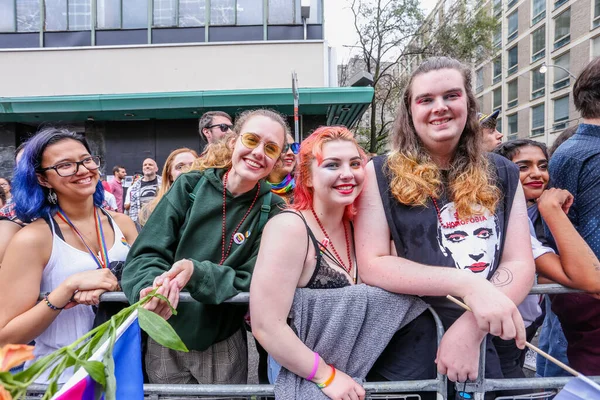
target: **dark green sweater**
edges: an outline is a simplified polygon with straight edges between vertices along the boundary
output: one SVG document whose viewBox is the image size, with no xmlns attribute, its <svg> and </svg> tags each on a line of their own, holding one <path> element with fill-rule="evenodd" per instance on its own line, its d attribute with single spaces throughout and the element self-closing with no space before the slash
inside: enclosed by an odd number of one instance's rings
<svg viewBox="0 0 600 400">
<path fill-rule="evenodd" d="M 222 265 L 217 265 L 221 258 L 222 236 L 222 216 L 223 190 L 222 179 L 225 169 L 209 169 L 204 172 L 205 178 L 200 182 L 194 202 L 189 198 L 204 173 L 192 172 L 180 176 L 169 191 L 158 204 L 129 252 L 122 278 L 122 287 L 130 302 L 138 301 L 141 290 L 152 285 L 154 278 L 169 270 L 173 263 L 184 258 L 190 259 L 194 265 L 194 273 L 185 288 L 197 302 L 178 304 L 178 315 L 174 315 L 168 320 L 190 350 L 203 350 L 229 337 L 241 327 L 247 307 L 221 303 L 239 293 L 249 291 L 252 274 L 258 253 L 261 235 L 257 230 L 264 197 L 272 189 L 265 181 L 261 181 L 260 194 L 250 213 L 238 231 L 248 236 L 241 245 L 233 242 L 230 253 Z M 256 193 L 254 189 L 235 198 L 227 191 L 226 216 L 226 247 L 236 227 L 248 209 Z M 270 217 L 278 213 L 284 203 L 278 196 L 272 195 Z"/>
</svg>

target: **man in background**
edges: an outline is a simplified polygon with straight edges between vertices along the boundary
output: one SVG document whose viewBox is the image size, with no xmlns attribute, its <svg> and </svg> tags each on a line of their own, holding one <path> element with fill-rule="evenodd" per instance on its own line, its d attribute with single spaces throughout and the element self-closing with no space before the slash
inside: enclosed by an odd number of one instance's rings
<svg viewBox="0 0 600 400">
<path fill-rule="evenodd" d="M 226 134 L 231 133 L 233 128 L 232 119 L 229 114 L 221 111 L 210 111 L 203 114 L 199 120 L 199 132 L 201 136 L 207 144 L 215 143 L 222 139 Z"/>
<path fill-rule="evenodd" d="M 157 175 L 158 167 L 155 161 L 150 158 L 148 158 L 143 161 L 142 172 L 143 170 L 143 177 L 135 182 L 130 188 L 129 190 L 131 194 L 130 199 L 130 203 L 125 205 L 125 208 L 129 210 L 129 215 L 132 220 L 137 223 L 138 221 L 138 215 L 141 208 L 155 197 L 161 184 L 161 178 Z"/>
<path fill-rule="evenodd" d="M 496 128 L 497 124 L 497 119 L 500 111 L 496 109 L 492 114 L 488 115 L 481 113 L 478 114 L 478 119 L 482 129 L 483 149 L 488 152 L 493 151 L 496 147 L 502 143 L 503 134 L 499 132 Z"/>
</svg>

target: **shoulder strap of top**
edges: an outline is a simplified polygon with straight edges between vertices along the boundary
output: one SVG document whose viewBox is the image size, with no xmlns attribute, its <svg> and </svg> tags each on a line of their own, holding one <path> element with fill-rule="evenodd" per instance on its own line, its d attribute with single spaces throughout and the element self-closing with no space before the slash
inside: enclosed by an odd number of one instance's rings
<svg viewBox="0 0 600 400">
<path fill-rule="evenodd" d="M 288 213 L 293 214 L 298 216 L 302 220 L 305 225 L 307 231 L 307 235 L 309 239 L 307 246 L 305 258 L 305 263 L 308 255 L 308 247 L 311 241 L 315 249 L 316 255 L 316 266 L 320 265 L 322 255 L 319 249 L 319 244 L 307 223 L 303 215 L 299 212 L 294 211 L 290 210 L 284 210 L 279 214 Z"/>
<path fill-rule="evenodd" d="M 57 223 L 49 213 L 45 215 L 42 215 L 42 219 L 47 223 L 51 230 L 53 235 L 57 235 L 61 240 L 65 241 L 64 237 L 61 230 Z"/>
<path fill-rule="evenodd" d="M 113 230 L 113 233 L 115 230 L 114 225 L 115 223 L 112 217 L 108 212 L 108 211 L 103 208 L 100 208 L 101 212 L 105 214 L 107 217 L 108 221 L 110 225 Z"/>
</svg>

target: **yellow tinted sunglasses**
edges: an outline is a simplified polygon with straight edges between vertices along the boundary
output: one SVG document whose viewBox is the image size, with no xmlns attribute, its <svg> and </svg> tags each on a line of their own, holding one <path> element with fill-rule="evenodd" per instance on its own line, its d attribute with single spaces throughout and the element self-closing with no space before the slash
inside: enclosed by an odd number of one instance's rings
<svg viewBox="0 0 600 400">
<path fill-rule="evenodd" d="M 261 142 L 261 138 L 257 134 L 253 133 L 245 133 L 240 136 L 242 144 L 249 149 L 254 149 L 259 146 Z M 264 152 L 266 156 L 272 159 L 275 159 L 279 157 L 282 151 L 280 147 L 276 143 L 272 142 L 268 142 L 264 144 Z"/>
</svg>

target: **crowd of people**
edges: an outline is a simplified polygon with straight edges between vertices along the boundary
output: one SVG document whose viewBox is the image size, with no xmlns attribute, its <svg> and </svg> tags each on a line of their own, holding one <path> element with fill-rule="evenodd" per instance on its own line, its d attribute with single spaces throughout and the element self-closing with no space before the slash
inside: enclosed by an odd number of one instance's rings
<svg viewBox="0 0 600 400">
<path fill-rule="evenodd" d="M 547 351 L 585 374 L 600 375 L 600 206 L 600 58 L 587 65 L 574 85 L 573 97 L 584 122 L 558 140 L 551 160 L 544 144 L 526 139 L 503 142 L 495 126 L 498 113 L 478 114 L 469 67 L 444 56 L 425 60 L 411 75 L 403 93 L 392 132 L 389 152 L 370 159 L 346 126 L 321 126 L 299 143 L 295 143 L 284 116 L 269 109 L 248 110 L 234 118 L 221 111 L 208 112 L 199 120 L 199 132 L 208 145 L 200 155 L 190 148 L 175 149 L 165 161 L 161 176 L 155 159 L 143 160 L 142 176 L 125 189 L 126 168 L 117 164 L 108 183 L 99 174 L 105 167 L 82 136 L 61 128 L 44 128 L 17 150 L 13 179 L 0 178 L 0 303 L 0 344 L 35 342 L 36 359 L 74 341 L 94 326 L 101 293 L 122 290 L 132 303 L 156 289 L 179 311 L 174 316 L 168 303 L 155 297 L 145 307 L 169 321 L 190 352 L 173 351 L 148 338 L 144 352 L 144 367 L 149 383 L 178 384 L 246 384 L 248 377 L 247 329 L 253 333 L 260 355 L 259 378 L 274 384 L 281 398 L 314 398 L 314 390 L 331 399 L 363 399 L 366 393 L 360 382 L 432 379 L 439 372 L 455 383 L 477 379 L 481 342 L 486 341 L 485 374 L 486 378 L 523 378 L 524 346 L 542 326 L 540 344 L 555 344 L 561 334 L 566 346 L 546 346 Z M 542 283 L 558 283 L 584 292 L 542 297 L 528 294 L 535 281 Z M 446 329 L 438 348 L 434 318 L 427 305 L 439 315 Z M 224 302 L 242 292 L 250 292 L 250 307 Z M 462 299 L 473 312 L 466 312 L 447 299 L 448 294 Z M 540 376 L 559 375 L 539 360 L 537 369 Z M 180 292 L 189 292 L 195 302 L 179 303 Z M 465 395 L 449 385 L 449 398 Z M 434 393 L 421 392 L 422 399 L 436 398 Z M 74 372 L 67 370 L 60 379 L 63 383 Z"/>
</svg>

